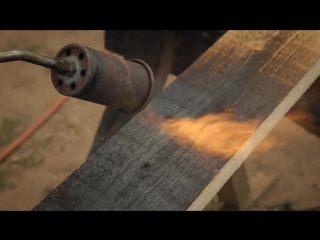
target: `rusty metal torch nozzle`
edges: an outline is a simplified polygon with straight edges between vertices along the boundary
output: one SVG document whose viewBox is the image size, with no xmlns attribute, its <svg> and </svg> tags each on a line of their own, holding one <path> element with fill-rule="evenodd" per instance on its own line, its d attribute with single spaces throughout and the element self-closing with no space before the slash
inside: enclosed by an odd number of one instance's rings
<svg viewBox="0 0 320 240">
<path fill-rule="evenodd" d="M 10 51 L 0 52 L 0 63 L 16 61 L 23 61 L 31 63 L 37 65 L 45 67 L 51 69 L 56 72 L 65 76 L 69 76 L 73 75 L 76 71 L 76 66 L 74 62 L 60 59 L 58 58 L 55 59 L 26 51 L 20 50 L 12 50 L 14 51 Z"/>
<path fill-rule="evenodd" d="M 78 69 L 72 77 L 67 77 L 53 71 L 52 74 L 52 82 L 57 91 L 61 94 L 114 108 L 123 113 L 135 114 L 143 110 L 151 100 L 153 94 L 154 78 L 153 74 L 149 66 L 144 62 L 140 60 L 126 60 L 122 58 L 108 54 L 77 44 L 70 44 L 61 49 L 55 57 L 64 60 L 64 59 L 74 61 Z"/>
<path fill-rule="evenodd" d="M 114 108 L 123 113 L 131 114 L 135 114 L 143 110 L 150 101 L 153 95 L 154 77 L 151 69 L 145 62 L 136 59 L 126 60 L 120 57 L 113 56 L 78 44 L 69 44 L 60 50 L 55 58 L 51 58 L 26 51 L 15 50 L 4 52 L 0 52 L 0 63 L 16 61 L 20 60 L 52 69 L 51 76 L 53 85 L 58 92 L 63 95 L 80 99 Z"/>
</svg>

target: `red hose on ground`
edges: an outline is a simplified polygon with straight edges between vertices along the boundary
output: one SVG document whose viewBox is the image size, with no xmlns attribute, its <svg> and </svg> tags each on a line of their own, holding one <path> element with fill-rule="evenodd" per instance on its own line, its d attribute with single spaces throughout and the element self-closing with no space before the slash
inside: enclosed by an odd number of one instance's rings
<svg viewBox="0 0 320 240">
<path fill-rule="evenodd" d="M 53 113 L 57 111 L 62 104 L 69 98 L 65 96 L 63 96 L 57 100 L 45 114 L 41 116 L 42 117 L 30 127 L 22 134 L 9 145 L 4 151 L 0 153 L 0 162 L 1 162 L 7 157 L 19 146 L 30 136 L 50 117 L 51 117 Z"/>
</svg>

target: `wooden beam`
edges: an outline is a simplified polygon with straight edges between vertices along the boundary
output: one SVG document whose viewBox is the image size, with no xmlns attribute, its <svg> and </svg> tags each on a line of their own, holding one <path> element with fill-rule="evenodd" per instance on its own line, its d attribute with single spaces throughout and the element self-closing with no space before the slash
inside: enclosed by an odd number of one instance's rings
<svg viewBox="0 0 320 240">
<path fill-rule="evenodd" d="M 251 152 L 293 105 L 320 74 L 320 31 L 229 31 L 221 38 L 166 89 L 157 96 L 141 116 L 136 116 L 106 143 L 67 179 L 44 199 L 34 210 L 202 210 L 243 162 Z M 227 157 L 220 154 L 229 143 L 212 151 L 204 146 L 196 144 L 190 145 L 192 139 L 182 143 L 179 133 L 171 137 L 179 128 L 175 125 L 166 132 L 163 128 L 186 117 L 185 122 L 194 123 L 198 118 L 231 110 L 234 112 L 236 120 L 247 125 L 252 122 L 258 124 L 248 136 L 239 135 L 240 148 Z M 227 127 L 223 132 L 210 135 L 212 141 L 218 137 L 226 137 L 230 132 Z M 197 140 L 205 133 L 211 132 L 207 130 L 198 132 Z M 236 133 L 239 128 L 231 129 Z M 226 122 L 232 126 L 235 122 Z"/>
</svg>

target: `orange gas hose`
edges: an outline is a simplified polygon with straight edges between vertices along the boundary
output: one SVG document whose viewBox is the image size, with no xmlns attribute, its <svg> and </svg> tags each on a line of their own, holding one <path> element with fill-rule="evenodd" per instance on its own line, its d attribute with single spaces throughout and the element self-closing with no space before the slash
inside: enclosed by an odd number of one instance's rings
<svg viewBox="0 0 320 240">
<path fill-rule="evenodd" d="M 44 115 L 42 115 L 40 119 L 39 119 L 23 133 L 16 139 L 1 153 L 0 154 L 0 162 L 1 162 L 8 156 L 19 146 L 29 137 L 39 128 L 40 128 L 45 121 L 50 117 L 51 117 L 53 113 L 57 111 L 59 108 L 68 98 L 67 96 L 62 96 L 62 97 L 58 99 Z"/>
</svg>

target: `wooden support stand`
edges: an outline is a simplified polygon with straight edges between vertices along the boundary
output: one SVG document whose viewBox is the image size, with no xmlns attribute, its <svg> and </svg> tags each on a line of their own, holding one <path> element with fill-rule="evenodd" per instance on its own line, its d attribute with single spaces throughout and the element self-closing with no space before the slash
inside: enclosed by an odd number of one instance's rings
<svg viewBox="0 0 320 240">
<path fill-rule="evenodd" d="M 264 194 L 273 186 L 276 181 L 276 179 L 259 172 L 250 177 L 249 178 L 247 174 L 243 163 L 240 168 L 234 172 L 232 176 L 225 184 L 218 193 L 206 207 L 203 211 L 229 210 L 247 210 Z"/>
</svg>

